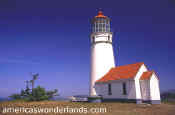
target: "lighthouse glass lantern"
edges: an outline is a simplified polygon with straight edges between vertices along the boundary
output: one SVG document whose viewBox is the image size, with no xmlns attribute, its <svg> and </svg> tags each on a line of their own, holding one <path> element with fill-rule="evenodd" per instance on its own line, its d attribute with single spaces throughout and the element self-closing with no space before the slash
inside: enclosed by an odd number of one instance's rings
<svg viewBox="0 0 175 115">
<path fill-rule="evenodd" d="M 102 12 L 100 11 L 98 15 L 98 16 L 95 17 L 92 21 L 92 32 L 110 32 L 110 19 L 108 17 L 104 16 Z"/>
</svg>

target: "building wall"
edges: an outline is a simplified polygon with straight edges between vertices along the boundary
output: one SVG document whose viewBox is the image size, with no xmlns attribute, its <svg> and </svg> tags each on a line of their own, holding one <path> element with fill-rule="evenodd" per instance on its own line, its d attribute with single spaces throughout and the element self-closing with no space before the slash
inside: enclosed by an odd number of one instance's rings
<svg viewBox="0 0 175 115">
<path fill-rule="evenodd" d="M 104 97 L 102 98 L 109 99 L 136 99 L 135 84 L 134 80 L 124 80 L 120 81 L 111 81 L 113 82 L 104 83 L 96 84 L 95 89 L 96 87 L 96 91 L 98 95 L 102 95 Z M 126 84 L 126 89 L 127 93 L 125 96 L 123 93 L 123 82 L 127 83 Z M 108 85 L 109 83 L 111 84 L 112 94 L 113 95 L 108 95 Z"/>
<path fill-rule="evenodd" d="M 127 83 L 127 98 L 130 99 L 136 99 L 136 90 L 134 89 L 136 89 L 135 85 L 135 81 L 133 80 L 129 81 Z"/>
<path fill-rule="evenodd" d="M 141 80 L 140 83 L 141 94 L 142 100 L 147 100 L 145 101 L 150 100 L 150 80 Z"/>
<path fill-rule="evenodd" d="M 150 94 L 151 100 L 160 100 L 160 92 L 159 85 L 159 81 L 155 74 L 153 73 L 151 78 L 150 81 L 150 87 L 151 91 L 150 89 Z"/>
</svg>

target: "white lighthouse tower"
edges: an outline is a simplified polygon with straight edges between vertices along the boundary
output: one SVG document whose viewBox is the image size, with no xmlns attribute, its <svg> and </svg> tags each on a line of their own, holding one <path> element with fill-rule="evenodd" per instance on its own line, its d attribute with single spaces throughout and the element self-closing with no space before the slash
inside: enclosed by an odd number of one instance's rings
<svg viewBox="0 0 175 115">
<path fill-rule="evenodd" d="M 97 16 L 94 17 L 92 21 L 92 25 L 91 42 L 91 66 L 90 83 L 90 92 L 89 90 L 90 96 L 94 96 L 98 95 L 95 90 L 95 84 L 96 80 L 100 79 L 102 77 L 113 67 L 115 67 L 115 63 L 114 59 L 112 41 L 112 33 L 110 29 L 110 19 L 106 16 L 103 15 L 102 11 L 99 11 Z"/>
</svg>

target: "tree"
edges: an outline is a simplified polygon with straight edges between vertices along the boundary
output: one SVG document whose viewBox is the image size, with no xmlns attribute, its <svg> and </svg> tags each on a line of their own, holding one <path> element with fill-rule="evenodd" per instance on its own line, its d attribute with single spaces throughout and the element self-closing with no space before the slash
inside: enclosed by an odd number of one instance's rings
<svg viewBox="0 0 175 115">
<path fill-rule="evenodd" d="M 32 76 L 32 80 L 29 81 L 32 83 L 32 91 L 33 91 L 35 80 L 38 79 L 39 74 L 38 73 L 33 75 Z"/>
<path fill-rule="evenodd" d="M 26 80 L 28 81 L 25 81 L 26 85 L 26 89 L 29 89 L 29 85 L 30 81 Z"/>
<path fill-rule="evenodd" d="M 33 91 L 31 92 L 26 89 L 24 90 L 22 89 L 20 94 L 14 94 L 10 96 L 9 97 L 16 100 L 16 99 L 20 99 L 28 101 L 36 101 L 49 100 L 53 98 L 54 96 L 58 96 L 58 90 L 56 89 L 48 91 L 44 90 L 46 89 L 40 86 L 35 87 L 37 88 L 33 88 Z"/>
<path fill-rule="evenodd" d="M 56 89 L 52 90 L 54 91 L 47 91 L 48 98 L 50 99 L 54 97 L 55 96 L 60 96 L 57 94 L 58 90 Z"/>
<path fill-rule="evenodd" d="M 45 89 L 39 86 L 35 88 L 33 88 L 32 92 L 32 96 L 30 96 L 30 100 L 32 101 L 36 101 L 47 100 L 49 99 L 46 93 Z"/>
<path fill-rule="evenodd" d="M 35 89 L 34 84 L 35 80 L 38 78 L 39 74 L 37 73 L 38 74 L 34 74 L 32 80 L 28 81 L 29 80 L 25 81 L 26 85 L 26 89 L 22 89 L 20 93 L 21 94 L 13 94 L 10 96 L 9 97 L 16 100 L 16 99 L 20 99 L 28 101 L 39 101 L 52 99 L 54 96 L 58 96 L 58 90 L 56 89 L 48 91 L 44 90 L 46 89 L 40 86 L 37 86 Z M 29 83 L 32 83 L 32 91 L 29 87 Z"/>
</svg>

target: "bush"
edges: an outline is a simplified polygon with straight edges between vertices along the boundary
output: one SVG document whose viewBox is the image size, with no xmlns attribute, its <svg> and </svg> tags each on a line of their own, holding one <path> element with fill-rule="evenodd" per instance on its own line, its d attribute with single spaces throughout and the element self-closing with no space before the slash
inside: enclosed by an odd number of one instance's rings
<svg viewBox="0 0 175 115">
<path fill-rule="evenodd" d="M 13 95 L 9 96 L 11 98 L 17 100 L 21 99 L 21 95 L 19 94 L 11 94 Z"/>
<path fill-rule="evenodd" d="M 20 94 L 14 94 L 10 96 L 9 97 L 15 100 L 19 99 L 29 101 L 39 101 L 52 99 L 54 96 L 58 96 L 57 92 L 59 91 L 56 89 L 52 91 L 46 91 L 45 88 L 43 88 L 40 86 L 37 87 L 32 89 L 32 91 L 31 91 L 28 89 L 24 90 L 22 89 Z"/>
<path fill-rule="evenodd" d="M 168 99 L 175 99 L 175 93 L 173 92 L 165 92 L 161 94 L 161 98 L 165 100 Z"/>
</svg>

